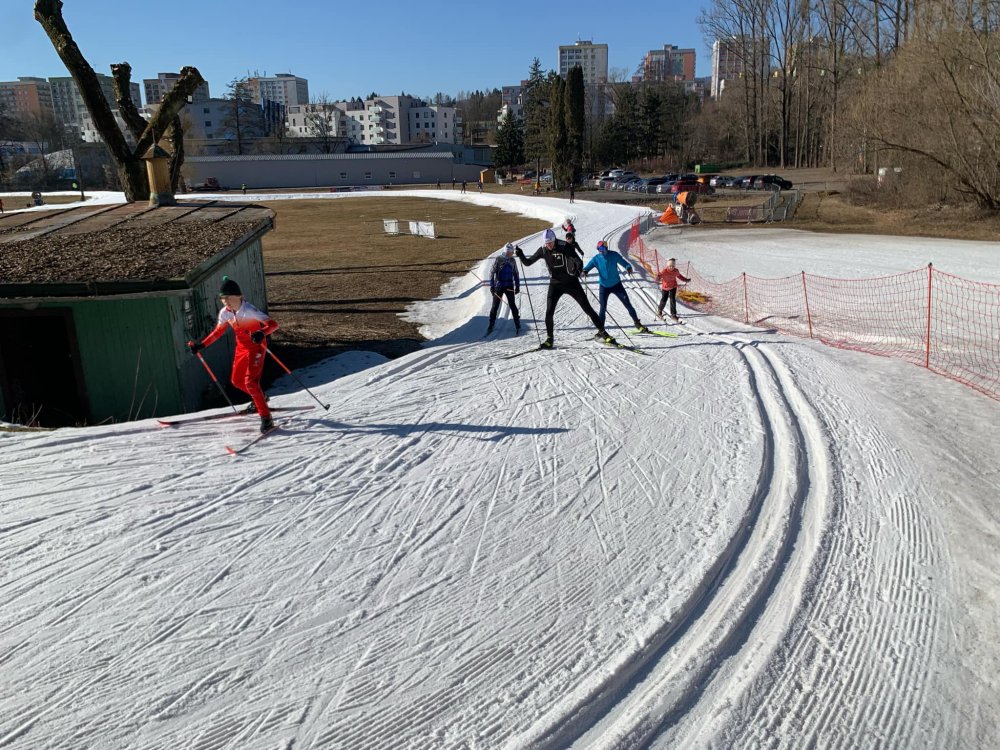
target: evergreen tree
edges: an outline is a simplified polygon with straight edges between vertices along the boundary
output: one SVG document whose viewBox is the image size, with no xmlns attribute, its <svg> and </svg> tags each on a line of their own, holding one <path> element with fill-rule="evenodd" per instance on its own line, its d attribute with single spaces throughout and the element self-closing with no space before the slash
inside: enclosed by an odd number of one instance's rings
<svg viewBox="0 0 1000 750">
<path fill-rule="evenodd" d="M 637 156 L 638 136 L 638 125 L 639 113 L 638 100 L 635 90 L 631 84 L 624 83 L 616 86 L 615 91 L 615 111 L 612 122 L 616 144 L 615 150 L 616 156 L 615 161 L 624 165 L 632 161 Z"/>
<path fill-rule="evenodd" d="M 549 116 L 547 137 L 548 155 L 552 170 L 554 186 L 559 187 L 565 185 L 568 171 L 566 113 L 564 103 L 565 85 L 561 77 L 555 76 L 549 81 Z"/>
<path fill-rule="evenodd" d="M 524 163 L 525 157 L 523 124 L 512 112 L 508 111 L 507 116 L 500 122 L 497 132 L 497 146 L 495 154 L 495 164 L 509 174 L 519 165 Z"/>
<path fill-rule="evenodd" d="M 529 71 L 529 77 L 522 93 L 524 112 L 524 129 L 525 155 L 527 160 L 535 163 L 536 169 L 540 171 L 540 163 L 547 150 L 546 136 L 547 128 L 548 84 L 542 73 L 541 65 L 538 58 L 534 58 Z"/>
<path fill-rule="evenodd" d="M 585 122 L 585 91 L 583 73 L 581 66 L 574 66 L 567 75 L 564 98 L 565 124 L 567 136 L 567 146 L 568 172 L 569 179 L 574 182 L 579 178 L 582 170 L 585 138 L 584 134 Z"/>
<path fill-rule="evenodd" d="M 643 89 L 638 107 L 639 111 L 638 134 L 640 155 L 646 158 L 656 158 L 660 153 L 662 134 L 664 101 L 655 87 L 648 86 Z"/>
</svg>

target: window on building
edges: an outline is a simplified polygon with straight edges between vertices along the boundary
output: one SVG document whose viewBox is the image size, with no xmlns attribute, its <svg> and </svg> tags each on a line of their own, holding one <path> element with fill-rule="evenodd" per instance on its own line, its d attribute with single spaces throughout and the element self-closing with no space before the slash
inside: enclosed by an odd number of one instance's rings
<svg viewBox="0 0 1000 750">
<path fill-rule="evenodd" d="M 365 179 L 371 179 L 372 177 L 372 172 L 368 171 L 366 171 L 365 174 Z"/>
<path fill-rule="evenodd" d="M 432 131 L 432 138 L 436 138 L 436 132 Z"/>
<path fill-rule="evenodd" d="M 391 179 L 395 179 L 396 177 L 396 172 L 394 171 L 390 171 L 389 174 L 389 178 Z"/>
<path fill-rule="evenodd" d="M 340 172 L 340 179 L 347 179 L 348 175 L 346 172 Z"/>
<path fill-rule="evenodd" d="M 209 108 L 203 108 L 203 113 L 205 114 L 209 114 L 210 111 Z"/>
<path fill-rule="evenodd" d="M 211 121 L 205 121 L 204 124 L 206 128 L 208 128 L 212 126 L 212 125 Z"/>
</svg>

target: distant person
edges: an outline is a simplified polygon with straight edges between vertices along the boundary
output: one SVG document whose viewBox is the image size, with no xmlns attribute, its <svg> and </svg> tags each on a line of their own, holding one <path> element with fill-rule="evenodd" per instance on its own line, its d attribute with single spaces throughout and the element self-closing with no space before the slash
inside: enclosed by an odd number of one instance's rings
<svg viewBox="0 0 1000 750">
<path fill-rule="evenodd" d="M 503 252 L 494 262 L 490 276 L 490 288 L 493 299 L 489 317 L 488 334 L 493 331 L 496 319 L 503 297 L 506 297 L 514 323 L 516 333 L 520 333 L 520 318 L 515 296 L 520 292 L 520 279 L 515 259 L 515 247 L 508 242 Z"/>
<path fill-rule="evenodd" d="M 223 307 L 218 316 L 216 327 L 200 341 L 188 341 L 187 346 L 195 355 L 224 335 L 228 328 L 232 328 L 237 338 L 231 376 L 231 381 L 234 386 L 251 397 L 253 403 L 247 408 L 246 413 L 259 413 L 261 421 L 260 428 L 261 433 L 271 430 L 274 426 L 267 399 L 260 385 L 267 348 L 266 337 L 279 328 L 278 323 L 244 299 L 239 285 L 227 276 L 223 280 L 219 294 Z"/>
<path fill-rule="evenodd" d="M 437 182 L 437 189 L 440 190 L 441 188 L 441 183 L 439 179 Z"/>
<path fill-rule="evenodd" d="M 678 279 L 686 283 L 691 279 L 683 276 L 675 266 L 676 259 L 671 258 L 666 261 L 666 265 L 657 276 L 661 285 L 661 296 L 657 311 L 657 318 L 663 320 L 663 311 L 668 299 L 670 304 L 670 317 L 675 322 L 680 322 L 676 308 L 676 296 Z"/>
<path fill-rule="evenodd" d="M 247 187 L 246 183 L 242 183 L 241 189 L 242 187 L 242 193 L 245 195 L 247 192 Z"/>
<path fill-rule="evenodd" d="M 571 183 L 569 187 L 569 200 L 570 204 L 575 203 L 575 184 Z"/>
<path fill-rule="evenodd" d="M 0 214 L 1 216 L 4 212 L 4 206 L 2 198 L 0 198 Z"/>
<path fill-rule="evenodd" d="M 452 178 L 452 189 L 454 190 L 456 186 L 456 179 L 454 178 Z"/>
<path fill-rule="evenodd" d="M 608 299 L 613 294 L 618 298 L 630 316 L 636 329 L 641 333 L 650 333 L 649 329 L 641 323 L 624 287 L 618 271 L 619 267 L 623 268 L 630 276 L 633 272 L 633 267 L 617 252 L 609 249 L 605 241 L 601 240 L 597 244 L 597 253 L 587 264 L 583 270 L 585 277 L 591 269 L 597 268 L 599 280 L 599 305 L 598 316 L 603 328 L 605 323 Z"/>
<path fill-rule="evenodd" d="M 544 235 L 543 246 L 527 259 L 520 248 L 516 247 L 516 254 L 526 266 L 531 265 L 539 260 L 544 260 L 550 273 L 545 320 L 547 338 L 539 347 L 543 349 L 553 349 L 554 312 L 559 300 L 563 295 L 568 295 L 575 300 L 591 320 L 597 330 L 597 334 L 608 344 L 618 343 L 603 328 L 596 312 L 590 304 L 579 278 L 582 272 L 582 262 L 566 242 L 557 240 L 553 229 L 546 229 Z"/>
<path fill-rule="evenodd" d="M 461 193 L 464 194 L 467 192 L 467 181 L 463 180 L 461 184 Z"/>
<path fill-rule="evenodd" d="M 483 192 L 483 183 L 480 179 L 477 183 L 478 192 L 481 193 Z"/>
</svg>

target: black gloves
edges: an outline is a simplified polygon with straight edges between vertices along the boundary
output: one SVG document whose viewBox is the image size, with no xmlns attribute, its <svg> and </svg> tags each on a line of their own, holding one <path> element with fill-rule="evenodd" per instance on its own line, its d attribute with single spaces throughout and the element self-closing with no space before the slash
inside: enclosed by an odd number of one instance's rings
<svg viewBox="0 0 1000 750">
<path fill-rule="evenodd" d="M 516 256 L 523 261 L 524 260 L 524 256 L 523 252 L 519 246 L 515 248 L 515 252 Z"/>
<path fill-rule="evenodd" d="M 202 342 L 188 341 L 187 345 L 192 354 L 196 354 L 205 348 L 205 346 Z"/>
<path fill-rule="evenodd" d="M 263 330 L 262 330 L 251 333 L 250 338 L 251 342 L 255 344 L 259 344 L 265 340 L 265 334 Z"/>
</svg>

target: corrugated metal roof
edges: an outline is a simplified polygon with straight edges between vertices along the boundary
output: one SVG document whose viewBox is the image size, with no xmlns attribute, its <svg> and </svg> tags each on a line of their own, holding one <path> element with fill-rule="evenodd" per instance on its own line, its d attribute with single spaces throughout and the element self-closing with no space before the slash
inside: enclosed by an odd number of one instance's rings
<svg viewBox="0 0 1000 750">
<path fill-rule="evenodd" d="M 450 152 L 423 152 L 401 151 L 399 152 L 373 152 L 330 154 L 274 154 L 244 155 L 188 156 L 184 158 L 186 163 L 250 162 L 285 161 L 344 161 L 381 159 L 392 160 L 417 159 L 441 159 L 452 160 L 454 155 Z"/>
</svg>

